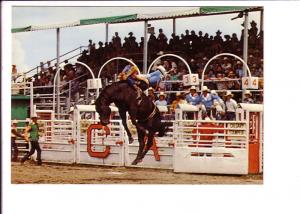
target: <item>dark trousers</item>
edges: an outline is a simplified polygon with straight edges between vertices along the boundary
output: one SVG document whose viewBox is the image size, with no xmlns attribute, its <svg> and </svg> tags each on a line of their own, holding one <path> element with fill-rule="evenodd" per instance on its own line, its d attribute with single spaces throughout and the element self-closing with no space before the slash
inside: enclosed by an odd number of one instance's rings
<svg viewBox="0 0 300 214">
<path fill-rule="evenodd" d="M 11 137 L 11 157 L 12 161 L 16 161 L 18 158 L 18 149 L 17 145 L 15 141 L 16 139 L 13 137 Z"/>
<path fill-rule="evenodd" d="M 230 120 L 231 121 L 235 120 L 236 115 L 235 112 L 226 112 L 226 120 Z"/>
<path fill-rule="evenodd" d="M 37 151 L 37 163 L 41 164 L 39 163 L 41 163 L 41 151 L 38 141 L 30 141 L 31 145 L 31 148 L 28 154 L 27 154 L 22 158 L 21 162 L 25 162 L 30 156 L 34 154 L 35 150 Z"/>
</svg>

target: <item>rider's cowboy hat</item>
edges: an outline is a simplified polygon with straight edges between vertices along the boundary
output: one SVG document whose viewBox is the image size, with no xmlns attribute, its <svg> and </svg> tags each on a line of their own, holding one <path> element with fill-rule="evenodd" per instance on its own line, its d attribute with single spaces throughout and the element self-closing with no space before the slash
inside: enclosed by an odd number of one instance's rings
<svg viewBox="0 0 300 214">
<path fill-rule="evenodd" d="M 235 96 L 230 92 L 232 91 L 226 91 L 225 97 L 229 96 L 233 96 L 231 97 Z"/>
<path fill-rule="evenodd" d="M 247 94 L 251 96 L 252 96 L 252 93 L 248 90 L 246 90 L 245 93 L 246 96 Z"/>
</svg>

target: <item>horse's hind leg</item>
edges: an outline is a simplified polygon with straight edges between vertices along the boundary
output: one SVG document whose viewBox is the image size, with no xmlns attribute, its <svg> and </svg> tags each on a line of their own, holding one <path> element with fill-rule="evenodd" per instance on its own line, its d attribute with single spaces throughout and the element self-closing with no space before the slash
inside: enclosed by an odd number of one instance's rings
<svg viewBox="0 0 300 214">
<path fill-rule="evenodd" d="M 129 129 L 127 124 L 126 111 L 119 111 L 120 116 L 122 120 L 122 123 L 128 136 L 129 140 L 129 144 L 132 144 L 134 140 L 132 137 L 132 135 Z"/>
<path fill-rule="evenodd" d="M 147 137 L 148 137 L 148 138 L 147 142 L 146 147 L 143 152 L 142 156 L 142 160 L 143 159 L 151 147 L 152 147 L 153 143 L 154 136 L 154 132 L 150 131 Z"/>
<path fill-rule="evenodd" d="M 135 165 L 142 161 L 143 157 L 142 158 L 144 148 L 145 146 L 144 138 L 145 136 L 144 132 L 138 129 L 137 132 L 138 130 L 138 134 L 139 148 L 138 153 L 136 158 L 132 163 L 132 165 Z"/>
</svg>

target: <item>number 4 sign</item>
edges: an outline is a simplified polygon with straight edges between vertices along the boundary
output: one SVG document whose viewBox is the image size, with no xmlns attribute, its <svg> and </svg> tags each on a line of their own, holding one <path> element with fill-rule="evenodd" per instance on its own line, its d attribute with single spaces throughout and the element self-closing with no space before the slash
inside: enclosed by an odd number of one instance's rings
<svg viewBox="0 0 300 214">
<path fill-rule="evenodd" d="M 242 88 L 245 89 L 258 89 L 258 77 L 243 77 L 242 80 Z"/>
<path fill-rule="evenodd" d="M 183 75 L 183 82 L 184 86 L 197 85 L 199 85 L 199 79 L 198 74 L 186 74 L 188 75 Z"/>
</svg>

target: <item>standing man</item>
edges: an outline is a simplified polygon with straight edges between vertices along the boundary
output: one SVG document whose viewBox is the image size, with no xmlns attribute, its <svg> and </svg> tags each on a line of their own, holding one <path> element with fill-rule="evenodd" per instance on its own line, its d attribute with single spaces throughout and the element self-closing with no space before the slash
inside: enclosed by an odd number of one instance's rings
<svg viewBox="0 0 300 214">
<path fill-rule="evenodd" d="M 233 94 L 230 92 L 232 91 L 227 91 L 225 97 L 226 101 L 225 102 L 226 114 L 226 118 L 227 120 L 231 120 L 231 121 L 235 120 L 236 116 L 237 103 L 233 98 L 232 100 Z"/>
<path fill-rule="evenodd" d="M 32 119 L 32 123 L 29 126 L 28 130 L 30 134 L 30 138 L 31 148 L 29 153 L 24 156 L 21 160 L 22 165 L 32 154 L 34 154 L 35 150 L 37 151 L 37 165 L 41 165 L 42 164 L 41 157 L 41 150 L 38 142 L 39 138 L 39 127 L 37 121 L 37 115 L 35 114 L 30 118 Z"/>
<path fill-rule="evenodd" d="M 188 103 L 192 105 L 196 105 L 200 104 L 201 100 L 199 95 L 198 94 L 195 86 L 193 86 L 190 88 L 190 92 L 186 97 L 187 104 Z"/>
<path fill-rule="evenodd" d="M 18 159 L 18 149 L 17 145 L 15 141 L 16 141 L 16 140 L 17 135 L 18 137 L 22 137 L 22 135 L 21 134 L 17 132 L 17 125 L 18 121 L 17 120 L 13 120 L 11 128 L 11 154 L 12 156 L 11 160 L 13 161 L 17 161 Z"/>
</svg>

